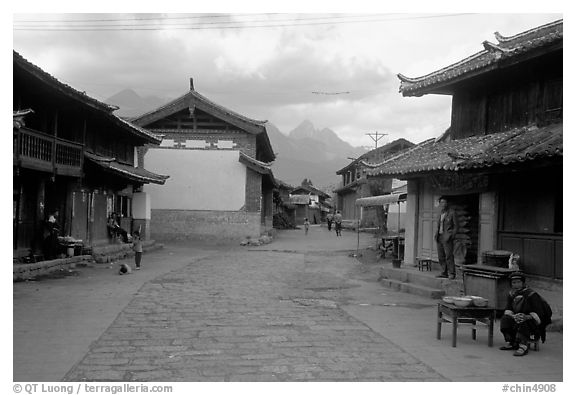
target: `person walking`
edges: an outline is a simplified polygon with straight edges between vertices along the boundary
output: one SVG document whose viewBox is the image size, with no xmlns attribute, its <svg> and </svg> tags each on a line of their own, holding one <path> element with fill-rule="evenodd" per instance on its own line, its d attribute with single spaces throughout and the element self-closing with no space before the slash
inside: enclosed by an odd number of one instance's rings
<svg viewBox="0 0 576 395">
<path fill-rule="evenodd" d="M 328 230 L 331 231 L 333 221 L 334 217 L 335 216 L 331 213 L 333 212 L 329 212 L 326 217 Z"/>
<path fill-rule="evenodd" d="M 341 236 L 342 222 L 342 216 L 340 212 L 341 211 L 336 211 L 336 213 L 334 216 L 334 221 L 336 234 L 337 236 Z"/>
<path fill-rule="evenodd" d="M 135 262 L 136 270 L 140 270 L 141 266 L 141 261 L 143 250 L 142 242 L 140 233 L 137 229 L 133 234 L 133 245 L 132 247 L 135 253 Z"/>
<path fill-rule="evenodd" d="M 309 218 L 305 218 L 304 221 L 305 234 L 307 235 L 309 230 L 310 224 L 309 220 L 307 219 Z"/>
<path fill-rule="evenodd" d="M 442 273 L 435 277 L 455 279 L 456 277 L 454 257 L 454 241 L 458 227 L 456 214 L 454 210 L 450 208 L 446 197 L 441 196 L 438 200 L 441 212 L 438 218 L 438 223 L 434 238 L 437 244 L 438 258 L 442 271 Z"/>
</svg>

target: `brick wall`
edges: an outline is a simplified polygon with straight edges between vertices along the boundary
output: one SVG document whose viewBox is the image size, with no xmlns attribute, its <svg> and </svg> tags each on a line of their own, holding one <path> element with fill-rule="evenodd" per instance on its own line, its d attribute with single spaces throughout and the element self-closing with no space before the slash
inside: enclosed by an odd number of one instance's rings
<svg viewBox="0 0 576 395">
<path fill-rule="evenodd" d="M 262 176 L 258 173 L 251 169 L 247 168 L 246 171 L 246 200 L 245 207 L 246 211 L 251 212 L 256 212 L 260 213 L 262 208 Z"/>
<path fill-rule="evenodd" d="M 262 231 L 260 212 L 231 211 L 187 210 L 171 210 L 167 209 L 159 210 L 153 209 L 151 213 L 150 229 L 151 229 L 151 239 L 165 241 L 192 240 L 225 241 L 242 240 L 248 237 L 255 238 L 259 237 Z"/>
</svg>

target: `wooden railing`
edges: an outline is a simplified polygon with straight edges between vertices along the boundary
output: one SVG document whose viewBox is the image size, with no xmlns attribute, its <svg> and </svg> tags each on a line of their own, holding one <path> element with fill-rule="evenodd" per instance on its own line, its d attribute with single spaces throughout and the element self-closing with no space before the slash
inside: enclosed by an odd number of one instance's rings
<svg viewBox="0 0 576 395">
<path fill-rule="evenodd" d="M 74 175 L 80 173 L 83 162 L 83 145 L 40 133 L 26 128 L 20 128 L 14 135 L 14 158 L 22 167 L 29 167 L 41 170 L 54 171 L 58 173 Z"/>
</svg>

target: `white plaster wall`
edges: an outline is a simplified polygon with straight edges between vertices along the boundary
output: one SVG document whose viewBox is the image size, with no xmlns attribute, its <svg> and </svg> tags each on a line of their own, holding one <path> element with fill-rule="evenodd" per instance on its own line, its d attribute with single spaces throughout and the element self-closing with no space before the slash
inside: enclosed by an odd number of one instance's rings
<svg viewBox="0 0 576 395">
<path fill-rule="evenodd" d="M 142 219 L 149 220 L 151 217 L 151 205 L 150 198 L 149 194 L 143 192 L 133 193 L 132 208 L 132 215 L 134 219 Z"/>
<path fill-rule="evenodd" d="M 167 149 L 150 148 L 145 156 L 145 168 L 150 171 L 171 176 L 164 185 L 149 184 L 144 187 L 144 191 L 151 195 L 152 209 L 205 210 L 228 210 L 235 211 L 241 209 L 245 204 L 246 167 L 239 162 L 239 151 Z"/>
</svg>

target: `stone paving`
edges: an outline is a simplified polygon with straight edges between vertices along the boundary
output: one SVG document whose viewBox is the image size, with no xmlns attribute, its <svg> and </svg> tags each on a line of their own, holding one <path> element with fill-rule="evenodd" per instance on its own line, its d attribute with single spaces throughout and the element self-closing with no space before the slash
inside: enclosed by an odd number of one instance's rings
<svg viewBox="0 0 576 395">
<path fill-rule="evenodd" d="M 163 381 L 168 382 L 239 381 L 447 381 L 444 377 L 338 307 L 346 300 L 347 290 L 357 285 L 344 273 L 348 265 L 341 264 L 347 257 L 340 254 L 255 251 L 239 249 L 209 256 L 145 283 L 112 324 L 92 345 L 88 354 L 65 375 L 64 381 Z"/>
</svg>

